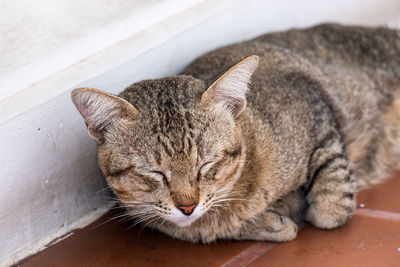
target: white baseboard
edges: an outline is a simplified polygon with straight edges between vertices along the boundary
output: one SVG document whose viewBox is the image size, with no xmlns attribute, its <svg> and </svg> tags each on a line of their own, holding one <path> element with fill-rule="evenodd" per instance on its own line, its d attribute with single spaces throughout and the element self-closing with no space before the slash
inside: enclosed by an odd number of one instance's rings
<svg viewBox="0 0 400 267">
<path fill-rule="evenodd" d="M 48 236 L 34 241 L 30 244 L 28 246 L 22 247 L 18 250 L 10 257 L 3 262 L 0 262 L 0 267 L 4 267 L 12 265 L 17 263 L 23 259 L 35 254 L 45 249 L 50 246 L 58 243 L 74 234 L 74 230 L 83 228 L 100 218 L 103 215 L 112 207 L 112 204 L 107 204 L 102 207 L 95 210 L 73 222 L 53 231 L 55 232 L 49 232 Z"/>
</svg>

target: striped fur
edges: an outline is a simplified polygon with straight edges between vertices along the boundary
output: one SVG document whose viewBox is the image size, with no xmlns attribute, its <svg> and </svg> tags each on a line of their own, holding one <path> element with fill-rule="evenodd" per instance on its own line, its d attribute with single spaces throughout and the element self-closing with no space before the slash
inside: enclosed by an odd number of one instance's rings
<svg viewBox="0 0 400 267">
<path fill-rule="evenodd" d="M 81 89 L 74 92 L 73 99 L 88 125 L 89 133 L 95 125 L 95 137 L 100 136 L 98 151 L 99 164 L 110 186 L 126 208 L 129 216 L 137 217 L 138 221 L 182 240 L 207 243 L 220 239 L 289 241 L 295 238 L 304 220 L 319 228 L 330 229 L 343 225 L 354 212 L 356 194 L 359 189 L 381 181 L 400 162 L 400 31 L 383 28 L 370 28 L 325 24 L 306 29 L 267 34 L 246 42 L 221 48 L 196 59 L 180 75 L 135 83 L 122 92 L 118 97 L 90 89 Z M 178 207 L 194 207 L 190 215 L 184 215 Z"/>
</svg>

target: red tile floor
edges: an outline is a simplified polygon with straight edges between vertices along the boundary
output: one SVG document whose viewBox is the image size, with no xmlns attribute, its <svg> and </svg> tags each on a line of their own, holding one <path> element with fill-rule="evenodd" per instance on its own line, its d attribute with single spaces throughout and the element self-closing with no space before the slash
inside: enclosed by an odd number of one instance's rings
<svg viewBox="0 0 400 267">
<path fill-rule="evenodd" d="M 86 228 L 74 231 L 71 236 L 21 263 L 22 267 L 47 266 L 206 266 L 351 266 L 400 266 L 400 171 L 384 183 L 359 193 L 358 198 L 359 208 L 349 223 L 339 229 L 329 231 L 319 230 L 309 226 L 300 231 L 298 238 L 294 241 L 280 244 L 265 242 L 228 242 L 222 241 L 209 245 L 196 245 L 175 240 L 157 232 L 139 227 L 129 229 L 131 222 L 116 223 L 108 220 L 115 215 L 116 211 L 110 212 Z"/>
</svg>

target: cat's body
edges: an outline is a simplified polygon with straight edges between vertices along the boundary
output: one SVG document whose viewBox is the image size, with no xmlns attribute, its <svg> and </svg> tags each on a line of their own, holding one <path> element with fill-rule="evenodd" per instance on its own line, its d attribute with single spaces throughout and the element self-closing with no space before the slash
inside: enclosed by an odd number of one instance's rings
<svg viewBox="0 0 400 267">
<path fill-rule="evenodd" d="M 108 113 L 118 110 L 118 122 L 112 116 L 113 126 L 100 121 L 92 132 L 86 110 L 91 102 L 90 95 L 79 96 L 74 100 L 89 126 L 89 131 L 99 143 L 99 164 L 113 190 L 135 215 L 145 215 L 149 225 L 177 238 L 192 241 L 210 242 L 218 238 L 287 241 L 295 237 L 302 218 L 319 228 L 330 229 L 343 225 L 351 215 L 355 207 L 355 194 L 358 189 L 377 182 L 400 163 L 400 31 L 382 28 L 346 27 L 338 25 L 326 24 L 307 29 L 268 34 L 246 42 L 218 49 L 197 59 L 184 70 L 184 75 L 136 83 L 119 95 L 133 105 L 133 111 L 125 102 L 106 109 Z M 151 165 L 158 166 L 157 172 L 162 176 L 163 189 L 140 171 Z M 239 84 L 248 83 L 250 76 L 252 85 L 248 91 Z M 255 54 L 259 56 L 259 65 L 255 57 L 239 60 Z M 183 217 L 173 212 L 185 209 Z M 145 194 L 158 194 L 158 199 L 152 198 Z M 150 216 L 152 212 L 159 212 L 158 216 Z M 86 93 L 91 89 L 79 89 Z M 247 107 L 244 97 L 246 91 Z M 138 176 L 142 182 L 137 183 Z"/>
<path fill-rule="evenodd" d="M 323 105 L 330 105 L 332 110 L 327 112 L 336 117 L 339 130 L 343 136 L 345 145 L 353 170 L 359 177 L 357 181 L 359 186 L 366 186 L 386 176 L 383 167 L 377 161 L 385 160 L 385 165 L 391 167 L 399 161 L 400 146 L 395 146 L 396 142 L 387 144 L 383 141 L 395 141 L 396 136 L 385 138 L 387 127 L 393 123 L 398 125 L 396 119 L 400 119 L 400 103 L 395 101 L 400 101 L 400 31 L 381 28 L 345 27 L 337 25 L 326 24 L 303 30 L 293 30 L 281 33 L 268 34 L 247 42 L 216 50 L 198 59 L 185 69 L 184 73 L 205 80 L 220 75 L 226 69 L 247 56 L 255 54 L 260 56 L 260 62 L 252 78 L 252 88 L 247 94 L 247 101 L 255 117 L 265 123 L 272 125 L 281 123 L 284 118 L 276 120 L 282 115 L 283 104 L 292 111 L 287 111 L 292 121 L 298 119 L 296 126 L 304 128 L 305 137 L 316 135 L 311 142 L 315 143 L 323 133 L 318 131 L 325 126 L 317 124 L 316 119 L 327 119 L 317 112 L 314 101 L 320 102 L 321 97 L 315 95 L 315 91 L 325 92 Z M 281 127 L 287 124 L 277 127 L 278 136 L 289 132 Z M 284 101 L 291 101 L 290 97 L 294 99 L 296 107 Z M 397 152 L 389 152 L 397 148 Z M 302 115 L 306 118 L 297 118 Z"/>
</svg>

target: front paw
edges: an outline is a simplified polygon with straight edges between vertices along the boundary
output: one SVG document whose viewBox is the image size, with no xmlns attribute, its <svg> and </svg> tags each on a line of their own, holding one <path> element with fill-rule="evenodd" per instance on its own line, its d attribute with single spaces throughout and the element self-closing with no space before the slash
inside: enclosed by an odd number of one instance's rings
<svg viewBox="0 0 400 267">
<path fill-rule="evenodd" d="M 325 204 L 312 203 L 306 211 L 304 219 L 313 225 L 318 228 L 325 229 L 331 229 L 339 227 L 345 224 L 350 218 L 355 208 L 355 202 L 353 201 L 349 203 L 341 203 L 340 201 L 335 203 L 323 203 Z"/>
<path fill-rule="evenodd" d="M 267 211 L 264 218 L 263 222 L 258 228 L 257 235 L 256 233 L 257 240 L 283 242 L 291 241 L 297 237 L 298 227 L 296 223 L 289 218 L 285 216 L 279 214 L 274 211 Z"/>
</svg>

